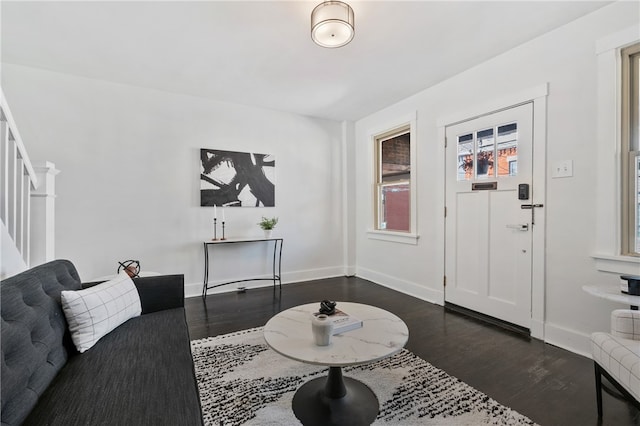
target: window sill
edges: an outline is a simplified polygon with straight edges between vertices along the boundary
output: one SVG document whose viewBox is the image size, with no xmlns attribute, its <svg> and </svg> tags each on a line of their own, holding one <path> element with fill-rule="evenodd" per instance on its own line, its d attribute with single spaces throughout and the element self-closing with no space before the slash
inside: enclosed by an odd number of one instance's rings
<svg viewBox="0 0 640 426">
<path fill-rule="evenodd" d="M 596 262 L 596 266 L 599 271 L 610 272 L 621 274 L 628 274 L 637 275 L 640 268 L 640 257 L 616 255 L 611 255 L 597 254 L 592 256 Z"/>
<path fill-rule="evenodd" d="M 378 240 L 401 243 L 407 244 L 416 245 L 419 237 L 417 234 L 401 232 L 386 231 L 376 230 L 368 230 L 367 233 L 368 238 Z"/>
</svg>

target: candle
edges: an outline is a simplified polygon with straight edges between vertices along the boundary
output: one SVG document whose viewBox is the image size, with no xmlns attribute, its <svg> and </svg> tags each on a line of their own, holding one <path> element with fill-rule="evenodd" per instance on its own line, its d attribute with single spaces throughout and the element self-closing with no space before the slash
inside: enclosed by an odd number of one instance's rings
<svg viewBox="0 0 640 426">
<path fill-rule="evenodd" d="M 214 219 L 217 219 L 217 209 L 215 203 L 214 206 Z"/>
<path fill-rule="evenodd" d="M 222 221 L 225 222 L 225 209 L 223 204 L 222 209 Z"/>
</svg>

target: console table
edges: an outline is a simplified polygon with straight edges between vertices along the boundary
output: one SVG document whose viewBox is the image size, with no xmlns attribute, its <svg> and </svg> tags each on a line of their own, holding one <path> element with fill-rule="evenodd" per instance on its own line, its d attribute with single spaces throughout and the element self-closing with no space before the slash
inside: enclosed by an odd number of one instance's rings
<svg viewBox="0 0 640 426">
<path fill-rule="evenodd" d="M 205 263 L 204 270 L 204 280 L 202 293 L 202 297 L 206 300 L 207 292 L 209 289 L 235 283 L 251 281 L 259 281 L 264 280 L 273 281 L 274 290 L 277 282 L 281 289 L 281 256 L 282 252 L 283 238 L 238 238 L 236 239 L 212 240 L 203 242 Z M 209 248 L 213 246 L 231 244 L 259 243 L 260 242 L 273 242 L 273 252 L 272 277 L 260 277 L 243 279 L 226 282 L 213 285 L 209 285 Z"/>
</svg>

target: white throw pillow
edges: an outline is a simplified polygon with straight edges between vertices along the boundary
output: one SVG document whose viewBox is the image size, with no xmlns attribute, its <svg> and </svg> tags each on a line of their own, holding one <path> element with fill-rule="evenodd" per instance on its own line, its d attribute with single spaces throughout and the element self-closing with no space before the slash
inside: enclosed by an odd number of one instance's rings
<svg viewBox="0 0 640 426">
<path fill-rule="evenodd" d="M 123 271 L 116 278 L 86 289 L 75 291 L 61 291 L 62 307 L 66 317 L 74 344 L 79 352 L 83 353 L 94 345 L 98 340 L 129 319 L 141 315 L 141 306 L 139 294 L 131 278 Z"/>
</svg>

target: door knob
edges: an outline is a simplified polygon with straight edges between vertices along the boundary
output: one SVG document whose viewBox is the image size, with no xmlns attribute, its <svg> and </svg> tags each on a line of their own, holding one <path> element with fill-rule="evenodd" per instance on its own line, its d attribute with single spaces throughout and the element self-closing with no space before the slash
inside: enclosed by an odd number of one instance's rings
<svg viewBox="0 0 640 426">
<path fill-rule="evenodd" d="M 526 231 L 529 229 L 529 225 L 527 224 L 509 224 L 505 227 L 512 229 L 516 229 L 522 231 Z"/>
</svg>

